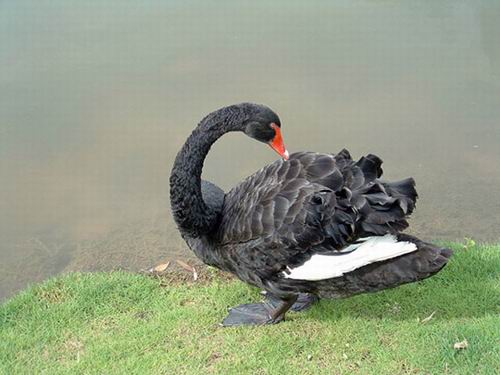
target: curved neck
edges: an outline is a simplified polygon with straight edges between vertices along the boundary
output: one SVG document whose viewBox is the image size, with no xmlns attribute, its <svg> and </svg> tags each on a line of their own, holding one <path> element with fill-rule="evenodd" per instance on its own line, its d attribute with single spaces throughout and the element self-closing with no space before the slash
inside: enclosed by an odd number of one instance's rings
<svg viewBox="0 0 500 375">
<path fill-rule="evenodd" d="M 218 218 L 218 213 L 204 202 L 201 190 L 201 175 L 205 158 L 214 142 L 224 134 L 228 132 L 242 130 L 242 125 L 247 117 L 244 111 L 238 106 L 229 106 L 221 109 L 210 114 L 202 120 L 189 137 L 176 157 L 170 178 L 170 195 L 171 207 L 174 218 L 182 233 L 191 236 L 199 236 L 207 233 L 214 229 Z"/>
</svg>

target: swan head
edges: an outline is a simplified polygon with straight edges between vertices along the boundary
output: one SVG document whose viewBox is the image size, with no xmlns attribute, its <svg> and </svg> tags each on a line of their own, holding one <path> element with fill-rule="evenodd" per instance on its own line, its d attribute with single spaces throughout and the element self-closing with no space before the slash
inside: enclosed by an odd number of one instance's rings
<svg viewBox="0 0 500 375">
<path fill-rule="evenodd" d="M 268 107 L 259 105 L 253 105 L 252 111 L 250 113 L 247 121 L 245 121 L 243 130 L 246 135 L 254 139 L 267 144 L 283 158 L 283 159 L 288 160 L 289 154 L 284 144 L 281 128 L 281 123 L 277 114 Z"/>
</svg>

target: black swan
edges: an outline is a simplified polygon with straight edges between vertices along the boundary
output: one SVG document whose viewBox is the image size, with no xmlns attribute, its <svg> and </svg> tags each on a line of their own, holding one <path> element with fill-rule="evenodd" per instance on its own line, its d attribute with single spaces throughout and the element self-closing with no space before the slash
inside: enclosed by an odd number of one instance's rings
<svg viewBox="0 0 500 375">
<path fill-rule="evenodd" d="M 271 324 L 280 322 L 290 308 L 298 310 L 308 307 L 319 298 L 342 298 L 365 292 L 373 292 L 424 279 L 440 271 L 452 255 L 451 249 L 441 248 L 400 232 L 408 226 L 406 218 L 414 209 L 417 197 L 414 180 L 410 178 L 397 182 L 381 181 L 381 159 L 371 154 L 354 161 L 347 150 L 334 154 L 300 152 L 289 155 L 283 143 L 279 116 L 266 106 L 248 103 L 243 103 L 222 108 L 206 116 L 194 130 L 176 157 L 170 179 L 170 199 L 174 219 L 186 243 L 204 263 L 232 273 L 244 281 L 263 289 L 267 295 L 267 302 L 241 305 L 232 309 L 222 324 L 226 326 L 250 324 Z M 201 179 L 204 160 L 212 144 L 225 133 L 239 130 L 252 138 L 271 146 L 282 158 L 266 166 L 244 180 L 226 194 L 214 184 Z"/>
</svg>

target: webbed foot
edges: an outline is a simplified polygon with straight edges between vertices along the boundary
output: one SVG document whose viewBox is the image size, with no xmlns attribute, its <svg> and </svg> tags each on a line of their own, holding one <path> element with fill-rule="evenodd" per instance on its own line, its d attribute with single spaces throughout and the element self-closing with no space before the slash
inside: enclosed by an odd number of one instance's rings
<svg viewBox="0 0 500 375">
<path fill-rule="evenodd" d="M 297 295 L 292 295 L 285 299 L 277 300 L 279 302 L 274 306 L 268 302 L 253 304 L 243 304 L 231 309 L 228 316 L 222 321 L 222 326 L 254 325 L 275 324 L 281 322 L 284 318 L 286 313 L 297 299 Z"/>
<path fill-rule="evenodd" d="M 230 309 L 229 314 L 222 322 L 222 326 L 226 327 L 230 326 L 249 325 L 254 325 L 275 324 L 280 322 L 284 318 L 284 314 L 273 319 L 272 315 L 275 307 L 267 303 L 256 303 L 254 304 L 243 304 Z"/>
</svg>

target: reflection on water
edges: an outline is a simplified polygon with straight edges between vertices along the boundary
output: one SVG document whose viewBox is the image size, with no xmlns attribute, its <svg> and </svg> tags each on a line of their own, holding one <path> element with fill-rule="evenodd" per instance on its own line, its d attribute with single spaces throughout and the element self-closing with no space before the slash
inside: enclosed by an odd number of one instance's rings
<svg viewBox="0 0 500 375">
<path fill-rule="evenodd" d="M 271 5 L 237 2 L 216 7 L 206 2 L 74 2 L 34 1 L 0 2 L 0 298 L 29 283 L 62 271 L 121 268 L 138 269 L 167 258 L 189 256 L 171 221 L 168 210 L 168 176 L 175 153 L 196 123 L 209 111 L 234 102 L 252 101 L 270 104 L 281 116 L 287 148 L 335 152 L 346 146 L 355 157 L 372 151 L 384 158 L 387 179 L 415 176 L 421 197 L 411 231 L 429 239 L 461 239 L 466 236 L 489 241 L 498 240 L 500 167 L 500 7 L 489 2 L 411 4 L 406 2 L 338 2 L 334 5 L 321 2 L 276 2 Z M 238 134 L 229 134 L 215 146 L 206 163 L 205 176 L 226 189 L 276 157 L 269 149 Z"/>
</svg>

